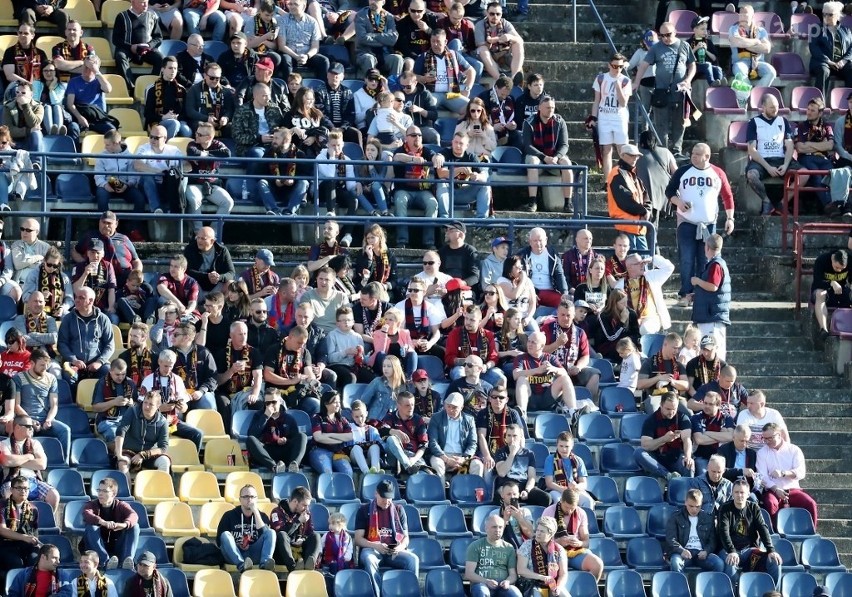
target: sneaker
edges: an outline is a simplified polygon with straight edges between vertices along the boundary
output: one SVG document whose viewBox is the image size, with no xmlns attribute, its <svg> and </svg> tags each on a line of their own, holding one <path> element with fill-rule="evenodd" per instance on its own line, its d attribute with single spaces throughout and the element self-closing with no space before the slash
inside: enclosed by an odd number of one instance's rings
<svg viewBox="0 0 852 597">
<path fill-rule="evenodd" d="M 304 569 L 307 570 L 314 570 L 316 566 L 316 561 L 314 557 L 310 556 L 308 556 L 304 561 Z"/>
<path fill-rule="evenodd" d="M 520 88 L 522 87 L 524 81 L 524 77 L 523 72 L 519 71 L 512 78 L 514 86 Z"/>
<path fill-rule="evenodd" d="M 824 215 L 830 219 L 834 219 L 840 217 L 843 209 L 842 205 L 836 202 L 832 202 L 824 207 Z"/>
<path fill-rule="evenodd" d="M 852 204 L 846 203 L 842 209 L 842 218 L 845 223 L 852 223 Z"/>
<path fill-rule="evenodd" d="M 768 215 L 771 216 L 775 217 L 779 217 L 783 215 L 782 211 L 780 209 L 774 208 L 773 208 Z"/>
<path fill-rule="evenodd" d="M 300 468 L 299 464 L 294 461 L 290 463 L 287 470 L 292 473 L 298 473 L 300 469 Z"/>
<path fill-rule="evenodd" d="M 675 471 L 671 472 L 669 472 L 666 476 L 666 480 L 669 481 L 672 479 L 680 478 L 681 474 Z"/>
<path fill-rule="evenodd" d="M 421 466 L 416 464 L 407 468 L 405 472 L 410 476 L 412 476 L 419 472 L 421 468 Z"/>
<path fill-rule="evenodd" d="M 341 246 L 348 247 L 350 247 L 353 239 L 351 234 L 347 233 L 343 237 L 340 241 Z"/>
<path fill-rule="evenodd" d="M 725 12 L 736 13 L 736 8 L 734 4 L 732 3 L 728 3 L 725 7 Z"/>
<path fill-rule="evenodd" d="M 377 210 L 372 210 L 370 214 L 373 217 L 379 217 L 381 216 L 381 212 Z"/>
<path fill-rule="evenodd" d="M 677 303 L 678 307 L 689 307 L 691 302 L 689 297 L 687 296 L 684 296 L 680 297 Z"/>
<path fill-rule="evenodd" d="M 304 570 L 304 568 L 305 562 L 302 560 L 298 560 L 300 561 L 296 562 L 293 569 L 296 571 L 300 570 Z"/>
<path fill-rule="evenodd" d="M 135 563 L 132 557 L 128 556 L 124 560 L 122 564 L 122 568 L 127 570 L 131 570 L 131 571 L 135 569 Z"/>
<path fill-rule="evenodd" d="M 537 204 L 535 198 L 530 198 L 527 203 L 522 204 L 518 206 L 518 211 L 523 212 L 529 213 L 533 213 L 537 212 Z"/>
<path fill-rule="evenodd" d="M 261 568 L 265 570 L 272 571 L 276 570 L 275 569 L 275 561 L 271 558 L 269 558 L 262 563 Z"/>
<path fill-rule="evenodd" d="M 106 564 L 106 569 L 109 570 L 114 570 L 118 568 L 119 560 L 118 562 L 118 557 L 113 555 L 109 559 Z"/>
<path fill-rule="evenodd" d="M 563 212 L 569 216 L 573 216 L 574 210 L 573 202 L 574 202 L 573 198 L 566 198 L 563 208 Z"/>
<path fill-rule="evenodd" d="M 334 210 L 328 210 L 325 217 L 332 218 L 336 217 L 336 214 Z"/>
<path fill-rule="evenodd" d="M 162 214 L 164 213 L 162 209 L 160 208 L 156 208 L 153 213 L 156 214 Z"/>
<path fill-rule="evenodd" d="M 11 211 L 11 207 L 7 204 L 4 204 L 0 205 L 0 211 Z"/>
<path fill-rule="evenodd" d="M 270 216 L 275 216 L 279 215 L 279 214 L 272 210 L 267 210 L 265 215 Z"/>
<path fill-rule="evenodd" d="M 49 128 L 48 135 L 56 135 L 59 129 L 58 125 L 54 124 Z"/>
<path fill-rule="evenodd" d="M 389 210 L 385 210 L 381 212 L 381 216 L 384 217 L 394 217 L 394 214 Z"/>
<path fill-rule="evenodd" d="M 724 86 L 728 86 L 729 82 L 727 78 L 723 76 L 719 82 L 721 86 L 726 87 Z"/>
<path fill-rule="evenodd" d="M 63 136 L 67 135 L 68 130 L 66 125 L 59 125 L 57 131 L 57 135 Z"/>
<path fill-rule="evenodd" d="M 285 472 L 287 469 L 287 465 L 281 461 L 278 461 L 274 467 L 273 470 L 274 473 L 277 474 Z"/>
<path fill-rule="evenodd" d="M 244 563 L 240 570 L 242 572 L 244 572 L 253 569 L 254 564 L 252 560 L 249 556 L 244 559 Z"/>
<path fill-rule="evenodd" d="M 773 210 L 772 204 L 768 201 L 764 200 L 761 207 L 761 216 L 768 216 Z"/>
</svg>

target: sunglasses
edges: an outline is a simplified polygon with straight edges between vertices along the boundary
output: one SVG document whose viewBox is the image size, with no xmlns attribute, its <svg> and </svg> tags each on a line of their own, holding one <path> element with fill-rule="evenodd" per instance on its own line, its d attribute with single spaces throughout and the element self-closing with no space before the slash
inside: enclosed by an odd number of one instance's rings
<svg viewBox="0 0 852 597">
<path fill-rule="evenodd" d="M 660 32 L 659 37 L 664 38 L 671 38 L 674 34 L 674 32 L 669 32 L 671 33 L 661 33 Z"/>
<path fill-rule="evenodd" d="M 29 233 L 37 231 L 35 229 L 23 227 L 20 227 L 20 231 Z"/>
<path fill-rule="evenodd" d="M 428 265 L 430 266 L 435 264 L 435 261 L 423 261 L 423 265 Z"/>
<path fill-rule="evenodd" d="M 420 133 L 410 133 L 406 135 L 409 137 L 422 137 L 422 134 Z"/>
<path fill-rule="evenodd" d="M 255 314 L 266 314 L 269 312 L 266 310 L 256 310 L 252 312 Z"/>
<path fill-rule="evenodd" d="M 57 263 L 49 263 L 45 262 L 44 265 L 45 267 L 50 269 L 54 269 L 59 267 L 59 264 Z"/>
<path fill-rule="evenodd" d="M 163 139 L 166 137 L 162 136 L 149 135 L 149 139 L 154 140 L 158 140 Z"/>
</svg>

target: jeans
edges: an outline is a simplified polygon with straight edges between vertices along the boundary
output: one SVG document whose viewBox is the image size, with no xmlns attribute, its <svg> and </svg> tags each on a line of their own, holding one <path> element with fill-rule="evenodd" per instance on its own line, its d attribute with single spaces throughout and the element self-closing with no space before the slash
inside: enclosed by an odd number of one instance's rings
<svg viewBox="0 0 852 597">
<path fill-rule="evenodd" d="M 149 297 L 142 308 L 141 312 L 136 312 L 124 296 L 116 300 L 116 311 L 119 317 L 119 323 L 133 323 L 136 316 L 140 317 L 142 321 L 147 321 L 147 319 L 153 315 L 157 308 L 159 300 L 155 297 Z"/>
<path fill-rule="evenodd" d="M 141 176 L 141 181 L 143 192 L 147 201 L 150 212 L 153 212 L 161 208 L 160 193 L 162 180 L 158 183 L 155 176 Z"/>
<path fill-rule="evenodd" d="M 467 208 L 475 204 L 476 218 L 487 218 L 489 214 L 489 209 L 490 199 L 488 190 L 488 186 L 470 184 L 454 189 L 453 197 L 453 207 L 459 207 L 463 206 Z M 449 211 L 450 198 L 449 197 L 449 185 L 445 183 L 439 183 L 437 186 L 437 194 L 439 205 L 439 217 L 448 217 L 440 215 L 440 207 L 443 205 L 445 210 Z"/>
<path fill-rule="evenodd" d="M 483 70 L 483 63 L 474 56 L 464 51 L 463 45 L 459 39 L 455 39 L 448 41 L 447 46 L 448 49 L 461 53 L 466 61 L 476 70 L 476 81 L 480 80 Z M 469 88 L 473 85 L 471 84 L 467 87 Z"/>
<path fill-rule="evenodd" d="M 384 53 L 385 48 L 371 48 L 373 53 L 365 51 L 361 52 L 357 57 L 356 62 L 358 70 L 358 78 L 363 78 L 368 70 L 378 68 L 389 76 L 399 76 L 402 72 L 404 59 L 401 55 L 393 54 L 390 47 L 387 53 Z"/>
<path fill-rule="evenodd" d="M 360 551 L 359 560 L 361 566 L 370 576 L 373 584 L 374 592 L 377 597 L 381 594 L 381 575 L 379 571 L 380 566 L 409 570 L 417 577 L 419 573 L 419 559 L 417 555 L 407 550 L 399 552 L 393 555 L 382 555 L 372 548 L 367 548 Z"/>
<path fill-rule="evenodd" d="M 360 207 L 370 213 L 377 210 L 381 212 L 387 211 L 388 209 L 384 188 L 380 182 L 374 181 L 369 190 L 367 190 L 361 195 L 357 197 Z M 373 199 L 373 203 L 367 198 L 367 194 Z"/>
<path fill-rule="evenodd" d="M 396 191 L 395 198 L 395 215 L 399 217 L 408 217 L 408 210 L 409 204 L 413 207 L 418 207 L 424 210 L 426 219 L 435 219 L 438 215 L 438 201 L 430 190 L 409 190 L 401 189 Z M 423 246 L 435 246 L 435 228 L 427 225 L 423 230 Z M 399 225 L 397 229 L 397 244 L 409 244 L 409 226 Z"/>
<path fill-rule="evenodd" d="M 308 191 L 308 181 L 304 180 L 295 180 L 293 186 L 285 186 L 279 187 L 265 179 L 258 180 L 258 193 L 262 204 L 267 211 L 279 211 L 278 200 L 286 206 L 281 211 L 282 214 L 295 214 L 305 199 Z"/>
<path fill-rule="evenodd" d="M 334 458 L 332 452 L 323 448 L 314 447 L 308 454 L 308 459 L 311 467 L 318 473 L 342 472 L 352 476 L 353 472 L 352 466 L 348 458 Z"/>
<path fill-rule="evenodd" d="M 62 422 L 54 419 L 50 428 L 45 429 L 43 426 L 35 435 L 40 436 L 46 436 L 53 437 L 59 440 L 63 450 L 63 455 L 65 464 L 69 464 L 69 460 L 71 445 L 71 431 L 69 426 Z M 44 421 L 38 421 L 43 425 Z"/>
<path fill-rule="evenodd" d="M 630 245 L 630 251 L 634 252 L 648 253 L 648 247 L 647 240 L 646 236 L 642 234 L 623 233 L 628 237 Z"/>
<path fill-rule="evenodd" d="M 296 563 L 290 542 L 290 537 L 282 531 L 278 531 L 277 534 L 275 557 L 276 562 L 286 567 L 290 571 L 294 570 Z M 315 562 L 317 561 L 321 550 L 320 539 L 320 534 L 316 532 L 308 534 L 301 546 L 301 551 L 300 560 L 304 561 L 308 558 L 313 558 Z"/>
<path fill-rule="evenodd" d="M 397 438 L 393 436 L 388 436 L 384 442 L 385 451 L 399 463 L 403 470 L 406 470 L 415 465 L 426 465 L 422 458 L 415 461 L 411 458 L 411 454 L 408 453 Z"/>
<path fill-rule="evenodd" d="M 826 157 L 809 154 L 799 154 L 797 160 L 803 169 L 814 170 L 831 170 L 833 166 L 830 160 Z M 823 207 L 827 206 L 831 201 L 831 196 L 829 190 L 823 190 L 819 191 L 814 191 Z M 822 182 L 823 176 L 814 175 L 809 177 L 807 182 L 807 186 L 825 186 Z"/>
<path fill-rule="evenodd" d="M 212 39 L 218 41 L 224 41 L 227 28 L 227 20 L 223 12 L 216 10 L 207 16 L 207 30 L 212 29 Z M 188 34 L 200 34 L 199 25 L 203 12 L 201 8 L 187 8 L 182 11 L 187 28 Z"/>
<path fill-rule="evenodd" d="M 472 583 L 470 587 L 470 597 L 521 597 L 521 591 L 515 586 L 511 585 L 505 589 L 502 588 L 490 589 L 483 583 Z"/>
<path fill-rule="evenodd" d="M 704 238 L 696 238 L 698 225 L 683 221 L 677 228 L 677 241 L 681 279 L 681 287 L 678 294 L 682 297 L 692 293 L 694 289 L 691 281 L 692 277 L 703 273 L 707 265 L 707 259 L 704 252 Z M 708 236 L 714 234 L 716 230 L 715 222 L 707 225 Z"/>
<path fill-rule="evenodd" d="M 350 216 L 356 215 L 357 211 L 357 200 L 355 194 L 344 187 L 337 186 L 340 181 L 334 180 L 324 180 L 319 183 L 319 195 L 320 205 L 324 205 L 328 211 L 335 211 L 338 207 L 347 209 L 345 215 Z"/>
<path fill-rule="evenodd" d="M 721 80 L 724 76 L 721 67 L 705 62 L 696 65 L 696 79 L 704 78 L 710 83 Z"/>
<path fill-rule="evenodd" d="M 173 119 L 164 119 L 159 122 L 166 129 L 167 135 L 167 140 L 177 136 L 182 137 L 192 137 L 192 132 L 189 126 L 186 122 Z"/>
<path fill-rule="evenodd" d="M 200 451 L 202 443 L 203 435 L 202 431 L 194 427 L 182 422 L 178 422 L 175 431 L 171 433 L 171 435 L 192 441 L 196 446 L 199 451 Z"/>
<path fill-rule="evenodd" d="M 725 562 L 727 554 L 724 550 L 720 551 L 718 555 L 723 560 L 724 564 L 723 572 L 733 580 L 738 575 L 740 571 L 746 572 L 755 571 L 748 565 L 751 553 L 753 548 L 747 548 L 739 551 L 740 562 L 737 568 Z M 766 572 L 772 577 L 776 587 L 780 584 L 781 569 L 780 565 L 767 558 L 766 561 Z"/>
<path fill-rule="evenodd" d="M 258 539 L 244 550 L 236 544 L 235 538 L 231 532 L 227 531 L 219 535 L 219 544 L 226 563 L 232 564 L 240 568 L 244 565 L 246 556 L 251 558 L 253 562 L 257 562 L 261 564 L 272 558 L 275 548 L 276 539 L 274 531 L 268 526 L 265 526 L 259 533 Z"/>
<path fill-rule="evenodd" d="M 114 442 L 116 436 L 116 432 L 120 422 L 120 418 L 115 420 L 104 420 L 98 423 L 96 427 L 98 432 L 103 438 L 106 443 L 110 444 Z"/>
<path fill-rule="evenodd" d="M 636 463 L 645 471 L 652 476 L 664 478 L 671 472 L 677 472 L 683 477 L 693 477 L 693 470 L 685 467 L 683 461 L 683 456 L 678 456 L 676 460 L 667 464 L 663 463 L 656 452 L 649 452 L 641 448 L 637 448 L 634 452 L 634 458 Z"/>
<path fill-rule="evenodd" d="M 200 214 L 202 201 L 206 199 L 217 207 L 216 213 L 222 215 L 226 215 L 230 213 L 234 205 L 234 201 L 231 196 L 223 187 L 216 185 L 211 186 L 210 194 L 205 197 L 202 192 L 202 186 L 195 184 L 188 184 L 186 190 L 186 211 L 190 214 Z M 197 220 L 192 222 L 196 233 L 201 229 L 201 222 Z M 219 230 L 217 235 L 221 236 L 221 230 Z"/>
<path fill-rule="evenodd" d="M 693 556 L 690 560 L 686 560 L 679 554 L 672 554 L 670 558 L 670 566 L 672 571 L 682 573 L 687 563 L 691 566 L 696 566 L 705 571 L 722 572 L 724 568 L 724 562 L 720 557 L 710 552 L 704 560 L 700 560 L 696 557 L 700 550 L 689 550 Z"/>
<path fill-rule="evenodd" d="M 757 62 L 756 68 L 758 76 L 756 80 L 749 80 L 753 87 L 762 86 L 766 87 L 771 86 L 774 79 L 777 73 L 772 65 L 762 60 Z M 745 59 L 734 62 L 732 66 L 732 73 L 735 77 L 739 73 L 748 78 L 751 59 Z"/>
<path fill-rule="evenodd" d="M 112 553 L 108 552 L 100 532 L 101 528 L 99 525 L 87 525 L 84 534 L 84 539 L 86 548 L 96 551 L 99 556 L 99 561 L 101 566 L 105 566 L 110 556 L 114 555 L 118 558 L 119 562 L 123 562 L 127 557 L 133 557 L 136 551 L 140 534 L 139 524 L 136 524 L 124 530 L 115 532 L 118 536 Z"/>
<path fill-rule="evenodd" d="M 463 114 L 469 101 L 467 97 L 461 96 L 452 99 L 447 97 L 447 92 L 431 92 L 437 101 L 439 108 L 443 108 L 456 114 Z"/>
<path fill-rule="evenodd" d="M 188 404 L 188 410 L 202 409 L 215 410 L 216 406 L 215 395 L 209 391 L 204 393 L 198 400 L 191 400 Z"/>
<path fill-rule="evenodd" d="M 330 65 L 329 59 L 325 56 L 321 54 L 316 54 L 308 59 L 305 65 L 298 67 L 299 68 L 313 71 L 314 77 L 320 80 L 326 80 L 326 76 Z M 280 71 L 275 75 L 286 81 L 289 76 L 296 68 L 293 63 L 293 58 L 285 54 L 281 54 Z"/>
<path fill-rule="evenodd" d="M 106 211 L 110 209 L 110 200 L 114 199 L 129 202 L 133 204 L 133 211 L 139 213 L 144 213 L 146 205 L 145 195 L 137 186 L 128 186 L 123 193 L 116 193 L 110 192 L 102 187 L 97 187 L 95 195 L 99 211 Z"/>
<path fill-rule="evenodd" d="M 283 445 L 273 444 L 265 444 L 259 438 L 252 436 L 246 437 L 246 444 L 250 457 L 250 461 L 253 466 L 259 466 L 272 470 L 276 465 L 278 460 L 288 465 L 293 462 L 300 464 L 304 456 L 307 444 L 307 436 L 299 433 L 297 441 L 289 441 Z"/>
</svg>

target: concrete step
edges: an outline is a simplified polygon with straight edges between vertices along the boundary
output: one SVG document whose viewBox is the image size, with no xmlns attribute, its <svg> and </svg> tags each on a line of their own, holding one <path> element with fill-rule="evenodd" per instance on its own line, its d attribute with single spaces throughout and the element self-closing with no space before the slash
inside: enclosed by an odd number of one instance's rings
<svg viewBox="0 0 852 597">
<path fill-rule="evenodd" d="M 776 337 L 772 338 L 770 343 L 765 337 L 728 337 L 728 346 L 729 350 L 759 350 L 769 346 L 778 351 L 791 351 L 800 350 L 811 351 L 811 343 L 802 338 L 798 337 Z"/>
<path fill-rule="evenodd" d="M 747 367 L 741 367 L 741 375 L 748 375 L 754 377 L 780 377 L 792 379 L 797 379 L 803 377 L 822 379 L 827 378 L 832 382 L 836 381 L 833 377 L 833 366 L 827 363 L 820 364 L 776 363 L 771 361 L 765 364 L 752 364 Z M 767 358 L 771 359 L 771 353 L 767 352 Z"/>
<path fill-rule="evenodd" d="M 824 443 L 822 444 L 817 444 L 799 445 L 805 454 L 809 466 L 812 459 L 818 462 L 836 459 L 839 455 L 843 455 L 848 448 L 848 445 Z"/>
<path fill-rule="evenodd" d="M 786 410 L 778 410 L 783 413 L 785 422 L 789 430 L 794 433 L 814 431 L 835 431 L 842 432 L 852 430 L 852 416 L 834 416 L 824 415 L 823 417 L 805 416 L 799 416 L 793 415 Z"/>
<path fill-rule="evenodd" d="M 766 392 L 768 400 L 767 404 L 775 408 L 776 403 L 781 404 L 798 401 L 811 403 L 852 404 L 852 396 L 848 390 L 844 391 L 836 388 L 811 388 L 806 391 L 796 388 L 780 388 Z M 748 386 L 745 387 L 757 387 L 762 389 L 761 386 Z"/>
<path fill-rule="evenodd" d="M 772 361 L 776 363 L 803 363 L 820 364 L 824 363 L 824 357 L 820 354 L 815 352 L 809 353 L 781 351 L 777 351 L 772 357 Z M 745 371 L 751 364 L 761 364 L 767 362 L 767 356 L 765 351 L 755 350 L 737 350 L 735 358 L 736 366 Z M 732 325 L 732 328 L 736 328 L 739 323 L 735 321 Z"/>
<path fill-rule="evenodd" d="M 822 517 L 829 518 L 834 518 L 841 519 L 848 515 L 849 508 L 849 504 L 843 504 L 819 503 L 820 526 L 822 523 Z M 820 532 L 822 532 L 822 528 L 820 528 Z"/>
<path fill-rule="evenodd" d="M 852 525 L 852 521 L 845 518 L 824 518 L 821 510 L 819 514 L 818 531 L 821 536 L 826 537 L 849 537 Z"/>
<path fill-rule="evenodd" d="M 810 418 L 821 422 L 823 419 L 830 420 L 833 418 L 847 418 L 852 417 L 852 404 L 836 403 L 799 402 L 785 403 L 772 400 L 772 407 L 775 408 L 784 415 L 785 419 L 796 417 Z"/>
<path fill-rule="evenodd" d="M 844 459 L 819 459 L 807 458 L 807 466 L 808 474 L 821 473 L 852 473 L 852 464 Z"/>
<path fill-rule="evenodd" d="M 787 389 L 802 389 L 808 392 L 814 389 L 838 389 L 838 385 L 842 380 L 828 377 L 803 375 L 797 376 L 790 376 L 769 374 L 761 376 L 747 375 L 740 376 L 739 380 L 747 387 L 752 388 L 759 388 L 764 390 Z"/>
<path fill-rule="evenodd" d="M 848 442 L 852 437 L 849 432 L 838 432 L 834 431 L 826 432 L 821 432 L 811 431 L 809 432 L 802 432 L 791 438 L 793 442 L 800 446 L 805 453 L 806 450 L 805 446 L 832 446 L 836 448 L 838 446 L 848 446 Z M 852 498 L 852 492 L 848 495 Z"/>
</svg>

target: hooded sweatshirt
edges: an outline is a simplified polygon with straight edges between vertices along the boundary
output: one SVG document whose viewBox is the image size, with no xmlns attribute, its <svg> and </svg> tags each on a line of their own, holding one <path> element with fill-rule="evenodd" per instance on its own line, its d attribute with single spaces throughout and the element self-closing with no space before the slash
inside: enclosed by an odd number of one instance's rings
<svg viewBox="0 0 852 597">
<path fill-rule="evenodd" d="M 480 287 L 483 288 L 489 284 L 494 284 L 502 275 L 504 260 L 499 260 L 494 254 L 490 254 L 481 261 L 480 268 Z"/>
<path fill-rule="evenodd" d="M 111 321 L 98 307 L 93 307 L 93 313 L 85 318 L 75 308 L 64 316 L 58 333 L 58 344 L 60 354 L 65 361 L 81 360 L 88 364 L 99 361 L 104 364 L 108 364 L 115 347 L 115 341 Z"/>
</svg>

